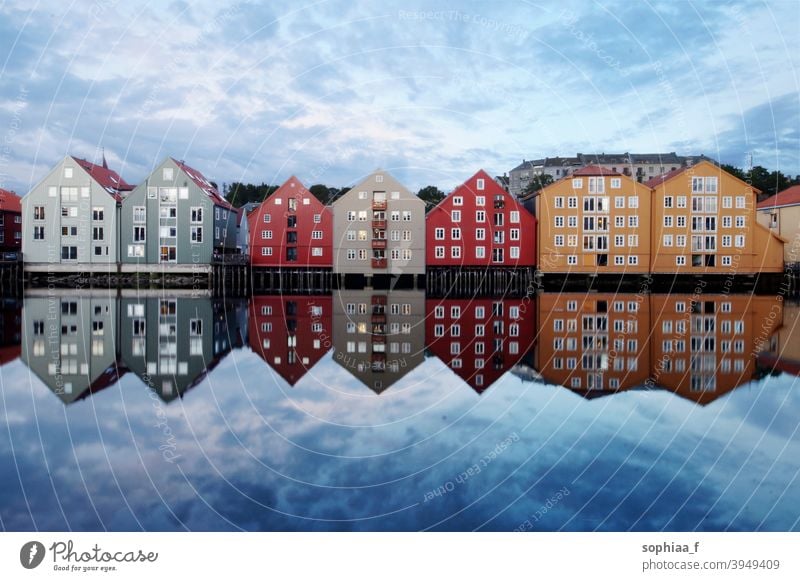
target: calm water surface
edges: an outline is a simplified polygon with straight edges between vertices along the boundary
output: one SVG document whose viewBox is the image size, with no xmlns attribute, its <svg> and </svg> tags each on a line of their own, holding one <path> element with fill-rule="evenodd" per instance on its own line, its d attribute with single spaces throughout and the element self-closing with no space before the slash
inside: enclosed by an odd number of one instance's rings
<svg viewBox="0 0 800 581">
<path fill-rule="evenodd" d="M 325 296 L 268 296 L 231 300 L 153 294 L 33 296 L 3 302 L 0 380 L 0 526 L 5 530 L 793 530 L 800 528 L 800 393 L 797 382 L 800 340 L 795 331 L 798 306 L 766 297 L 723 295 L 546 294 L 530 299 L 434 299 L 419 291 L 337 291 Z"/>
</svg>

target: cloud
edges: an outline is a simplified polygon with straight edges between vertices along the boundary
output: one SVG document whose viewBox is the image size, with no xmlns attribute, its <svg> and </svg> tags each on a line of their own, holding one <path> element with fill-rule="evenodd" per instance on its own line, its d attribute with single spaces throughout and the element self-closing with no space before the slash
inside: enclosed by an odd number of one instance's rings
<svg viewBox="0 0 800 581">
<path fill-rule="evenodd" d="M 185 158 L 218 182 L 243 181 L 280 183 L 291 174 L 338 186 L 350 184 L 376 167 L 389 167 L 413 190 L 432 182 L 448 191 L 481 166 L 494 174 L 506 172 L 523 158 L 588 151 L 678 151 L 742 158 L 744 150 L 797 152 L 793 112 L 784 99 L 797 92 L 798 40 L 789 4 L 692 5 L 690 14 L 666 4 L 646 5 L 618 2 L 589 6 L 574 1 L 543 7 L 511 2 L 490 6 L 480 3 L 419 2 L 388 4 L 329 1 L 304 6 L 291 3 L 210 2 L 133 5 L 111 1 L 76 6 L 5 3 L 2 8 L 2 51 L 6 56 L 0 78 L 0 139 L 13 118 L 13 97 L 22 86 L 28 90 L 21 125 L 2 172 L 9 185 L 24 193 L 66 152 L 94 158 L 103 146 L 130 182 L 139 182 L 166 154 Z M 790 173 L 800 173 L 798 155 L 782 154 L 768 158 Z M 778 103 L 774 125 L 757 111 Z M 727 139 L 745 123 L 750 139 Z"/>
</svg>

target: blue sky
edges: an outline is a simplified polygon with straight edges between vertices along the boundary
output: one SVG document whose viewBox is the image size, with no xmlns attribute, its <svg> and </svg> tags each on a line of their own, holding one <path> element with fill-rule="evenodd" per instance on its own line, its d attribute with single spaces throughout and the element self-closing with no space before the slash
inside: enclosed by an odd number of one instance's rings
<svg viewBox="0 0 800 581">
<path fill-rule="evenodd" d="M 387 168 L 413 189 L 432 183 L 449 190 L 481 167 L 496 175 L 508 171 L 524 158 L 606 151 L 702 153 L 742 166 L 749 151 L 757 164 L 800 174 L 800 2 L 778 2 L 470 2 L 191 2 L 95 2 L 5 2 L 0 5 L 0 186 L 25 193 L 66 153 L 97 160 L 102 147 L 110 163 L 132 184 L 142 180 L 165 155 L 182 158 L 216 181 L 281 182 L 294 173 L 307 184 L 351 185 L 377 167 Z"/>
</svg>

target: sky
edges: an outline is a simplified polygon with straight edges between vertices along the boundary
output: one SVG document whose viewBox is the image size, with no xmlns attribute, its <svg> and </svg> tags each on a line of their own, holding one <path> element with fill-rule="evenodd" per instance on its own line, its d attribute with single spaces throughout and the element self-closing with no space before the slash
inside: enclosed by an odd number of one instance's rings
<svg viewBox="0 0 800 581">
<path fill-rule="evenodd" d="M 440 2 L 337 0 L 270 2 L 53 1 L 23 2 L 0 0 L 0 187 L 26 193 L 67 153 L 99 162 L 103 150 L 110 165 L 131 183 L 140 183 L 166 155 L 182 159 L 216 182 L 281 183 L 294 173 L 307 185 L 351 186 L 378 167 L 388 169 L 413 191 L 431 183 L 448 191 L 482 168 L 496 176 L 533 157 L 608 152 L 704 154 L 741 167 L 752 154 L 753 163 L 794 175 L 800 173 L 800 1 L 767 2 L 641 2 L 557 1 Z"/>
</svg>

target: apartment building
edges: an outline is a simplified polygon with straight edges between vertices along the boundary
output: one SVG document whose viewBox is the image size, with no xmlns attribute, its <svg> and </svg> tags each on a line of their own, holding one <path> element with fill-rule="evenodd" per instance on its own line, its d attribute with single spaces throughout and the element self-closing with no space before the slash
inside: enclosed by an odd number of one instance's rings
<svg viewBox="0 0 800 581">
<path fill-rule="evenodd" d="M 314 195 L 310 193 L 296 177 L 292 176 L 279 188 L 249 213 L 247 217 L 251 254 L 251 263 L 253 267 L 282 268 L 331 268 L 333 264 L 333 217 L 331 209 L 322 204 Z"/>
<path fill-rule="evenodd" d="M 6 190 L 0 188 L 0 252 L 20 252 L 22 245 L 22 209 L 20 197 L 13 192 Z"/>
<path fill-rule="evenodd" d="M 785 242 L 784 249 L 784 260 L 786 264 L 795 264 L 800 262 L 800 186 L 793 186 L 768 198 L 757 204 L 757 222 L 777 235 Z"/>
<path fill-rule="evenodd" d="M 335 273 L 372 275 L 381 274 L 397 275 L 410 274 L 425 274 L 425 203 L 402 185 L 386 171 L 378 170 L 368 176 L 333 203 L 334 220 L 333 264 Z"/>
<path fill-rule="evenodd" d="M 728 173 L 709 161 L 701 161 L 690 167 L 681 168 L 649 181 L 645 184 L 653 190 L 650 226 L 652 233 L 651 264 L 650 269 L 653 274 L 746 274 L 783 272 L 784 242 L 777 234 L 756 221 L 756 191 L 752 186 Z"/>
<path fill-rule="evenodd" d="M 541 190 L 535 198 L 539 254 L 537 267 L 544 273 L 647 274 L 650 264 L 650 227 L 651 189 L 625 175 L 595 166 L 590 166 L 575 171 L 571 177 L 565 178 Z"/>
<path fill-rule="evenodd" d="M 68 155 L 60 162 L 22 199 L 22 248 L 27 270 L 46 270 L 58 265 L 64 270 L 104 272 L 115 269 L 118 258 L 118 205 L 133 188 L 104 164 L 99 165 Z"/>
<path fill-rule="evenodd" d="M 428 268 L 447 267 L 534 267 L 536 260 L 536 219 L 512 196 L 501 187 L 484 171 L 480 170 L 456 189 L 429 212 L 426 218 L 426 262 Z"/>
</svg>

